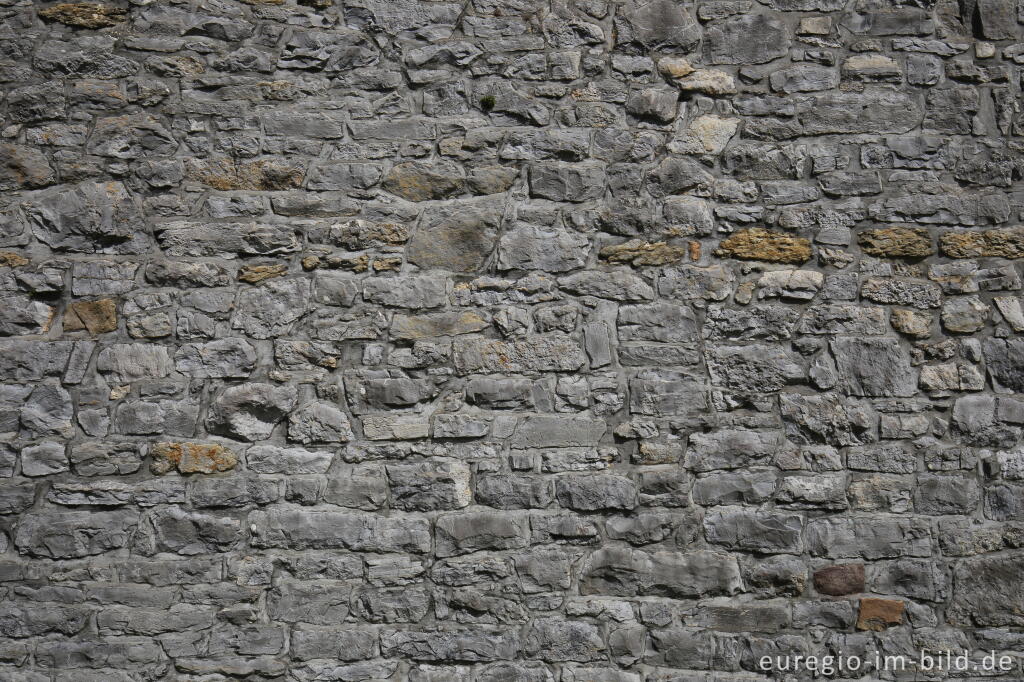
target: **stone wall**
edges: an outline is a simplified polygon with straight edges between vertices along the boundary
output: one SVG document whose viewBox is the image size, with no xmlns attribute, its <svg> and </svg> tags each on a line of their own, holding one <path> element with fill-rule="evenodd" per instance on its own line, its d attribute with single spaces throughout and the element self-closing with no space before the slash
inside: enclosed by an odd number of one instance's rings
<svg viewBox="0 0 1024 682">
<path fill-rule="evenodd" d="M 1014 662 L 1006 680 L 1024 678 L 1024 357 L 1021 74 L 1024 15 L 1013 0 L 701 0 L 437 0 L 136 0 L 95 4 L 0 0 L 0 678 L 7 682 L 283 680 L 529 682 L 735 682 L 765 679 L 762 656 L 857 654 L 869 662 L 850 679 L 894 679 L 871 665 L 874 653 L 1002 652 Z"/>
</svg>

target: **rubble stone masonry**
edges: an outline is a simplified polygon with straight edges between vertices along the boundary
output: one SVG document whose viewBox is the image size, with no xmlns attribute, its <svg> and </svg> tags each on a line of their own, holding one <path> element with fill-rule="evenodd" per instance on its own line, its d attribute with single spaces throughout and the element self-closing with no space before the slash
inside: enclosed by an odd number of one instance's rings
<svg viewBox="0 0 1024 682">
<path fill-rule="evenodd" d="M 4 682 L 318 681 L 373 682 L 740 682 L 821 679 L 812 670 L 779 670 L 786 657 L 861 656 L 866 665 L 837 679 L 938 681 L 952 672 L 876 669 L 873 656 L 1006 656 L 1013 669 L 956 673 L 957 679 L 1024 679 L 1024 226 L 1024 6 L 1013 0 L 107 0 L 97 3 L 0 0 L 0 679 Z"/>
</svg>

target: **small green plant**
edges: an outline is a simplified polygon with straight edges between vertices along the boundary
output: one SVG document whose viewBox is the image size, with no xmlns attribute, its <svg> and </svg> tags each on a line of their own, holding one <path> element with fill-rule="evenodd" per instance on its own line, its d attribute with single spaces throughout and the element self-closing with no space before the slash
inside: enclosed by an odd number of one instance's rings
<svg viewBox="0 0 1024 682">
<path fill-rule="evenodd" d="M 496 103 L 496 98 L 492 95 L 486 95 L 480 98 L 480 106 L 483 111 L 487 112 L 491 111 L 494 107 Z"/>
</svg>

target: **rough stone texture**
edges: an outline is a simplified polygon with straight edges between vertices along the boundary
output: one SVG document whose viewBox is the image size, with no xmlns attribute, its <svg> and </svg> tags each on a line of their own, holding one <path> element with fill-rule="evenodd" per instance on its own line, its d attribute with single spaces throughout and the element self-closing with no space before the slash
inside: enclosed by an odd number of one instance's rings
<svg viewBox="0 0 1024 682">
<path fill-rule="evenodd" d="M 1024 277 L 1023 9 L 1015 0 L 46 0 L 0 0 L 0 680 L 16 682 L 314 682 L 714 682 L 947 679 L 944 671 L 762 671 L 761 656 L 839 654 L 1006 653 L 1015 669 L 956 678 L 1024 680 Z"/>
</svg>

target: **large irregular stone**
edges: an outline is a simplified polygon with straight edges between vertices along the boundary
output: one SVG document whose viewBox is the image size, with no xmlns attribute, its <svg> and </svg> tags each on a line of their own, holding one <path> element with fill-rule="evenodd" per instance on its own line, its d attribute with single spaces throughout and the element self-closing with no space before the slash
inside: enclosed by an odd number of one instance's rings
<svg viewBox="0 0 1024 682">
<path fill-rule="evenodd" d="M 97 369 L 102 373 L 110 375 L 112 379 L 121 383 L 130 383 L 135 381 L 165 377 L 173 370 L 173 362 L 167 346 L 139 343 L 133 344 L 117 344 L 104 348 L 100 353 L 97 360 Z"/>
<path fill-rule="evenodd" d="M 409 162 L 395 165 L 384 177 L 382 187 L 388 191 L 410 201 L 420 201 L 444 199 L 461 192 L 464 184 L 460 167 L 454 163 L 443 161 L 436 163 Z"/>
<path fill-rule="evenodd" d="M 430 523 L 426 518 L 397 516 L 384 517 L 372 514 L 294 509 L 252 512 L 249 517 L 249 524 L 252 531 L 252 543 L 254 547 L 302 550 L 315 549 L 343 549 L 359 552 L 401 552 L 424 553 L 431 549 Z"/>
<path fill-rule="evenodd" d="M 802 238 L 758 228 L 753 228 L 736 233 L 721 241 L 715 255 L 746 260 L 758 260 L 770 262 L 802 264 L 811 258 L 811 249 L 809 240 Z"/>
<path fill-rule="evenodd" d="M 161 224 L 158 229 L 158 238 L 163 249 L 167 255 L 175 257 L 214 257 L 233 259 L 242 256 L 273 256 L 297 252 L 301 245 L 295 229 L 286 225 L 253 223 L 219 223 L 215 225 L 185 221 L 175 221 Z"/>
<path fill-rule="evenodd" d="M 343 411 L 331 404 L 319 401 L 314 401 L 298 407 L 288 416 L 288 440 L 306 444 L 316 444 L 342 443 L 353 439 L 353 434 L 348 417 Z"/>
<path fill-rule="evenodd" d="M 14 535 L 14 544 L 22 554 L 53 559 L 65 559 L 78 558 L 100 554 L 126 546 L 138 523 L 138 513 L 128 510 L 101 512 L 93 511 L 77 512 L 53 512 L 30 514 L 21 517 Z"/>
<path fill-rule="evenodd" d="M 863 251 L 873 256 L 892 258 L 922 258 L 932 255 L 934 251 L 931 239 L 927 230 L 923 228 L 903 228 L 894 227 L 868 230 L 863 231 L 858 234 L 858 241 Z"/>
<path fill-rule="evenodd" d="M 651 595 L 671 597 L 676 599 L 733 594 L 742 588 L 739 566 L 733 556 L 720 551 L 700 550 L 686 552 L 666 551 L 651 553 L 627 548 L 609 547 L 597 550 L 588 557 L 583 567 L 580 582 L 580 593 L 622 596 Z"/>
<path fill-rule="evenodd" d="M 240 338 L 227 338 L 205 343 L 192 343 L 182 345 L 175 354 L 175 369 L 179 372 L 198 378 L 247 378 L 256 366 L 256 352 L 252 345 Z"/>
<path fill-rule="evenodd" d="M 994 555 L 967 559 L 958 563 L 953 574 L 953 596 L 947 615 L 953 625 L 967 627 L 975 626 L 988 627 L 1019 627 L 1024 619 L 1024 594 L 1018 588 L 1020 572 L 1024 566 L 1024 558 L 1018 552 L 1006 555 Z"/>
<path fill-rule="evenodd" d="M 287 334 L 291 329 L 293 324 L 305 313 L 310 297 L 310 285 L 307 279 L 273 279 L 262 286 L 243 289 L 239 292 L 235 312 L 232 318 L 232 327 L 241 330 L 250 337 L 258 339 L 270 338 Z"/>
<path fill-rule="evenodd" d="M 700 26 L 687 9 L 667 0 L 635 0 L 621 8 L 617 14 L 615 24 L 617 43 L 622 44 L 635 42 L 650 50 L 658 50 L 686 52 L 693 50 L 699 44 L 701 37 Z"/>
<path fill-rule="evenodd" d="M 507 512 L 456 512 L 440 516 L 437 520 L 435 528 L 435 552 L 440 558 L 484 550 L 494 551 L 527 547 L 530 540 L 529 519 L 525 516 Z"/>
<path fill-rule="evenodd" d="M 249 442 L 268 439 L 276 424 L 284 418 L 296 404 L 297 392 L 294 386 L 277 386 L 261 383 L 246 383 L 226 388 L 211 402 L 206 424 L 211 433 L 217 433 Z"/>
<path fill-rule="evenodd" d="M 804 135 L 884 133 L 906 133 L 922 122 L 923 109 L 914 97 L 888 88 L 861 93 L 848 93 L 838 92 L 815 96 L 813 103 L 799 116 Z"/>
<path fill-rule="evenodd" d="M 172 471 L 188 474 L 193 473 L 203 473 L 207 474 L 232 470 L 237 465 L 237 455 L 231 450 L 219 444 L 204 444 L 185 442 L 157 442 L 150 447 L 149 452 L 151 459 L 151 471 L 159 475 Z"/>
<path fill-rule="evenodd" d="M 916 393 L 917 373 L 912 367 L 909 354 L 896 338 L 870 338 L 840 337 L 831 341 L 830 345 L 836 362 L 840 387 L 845 394 L 852 396 L 882 397 L 893 396 L 906 397 Z"/>
<path fill-rule="evenodd" d="M 83 182 L 67 190 L 46 192 L 33 196 L 22 203 L 22 208 L 29 225 L 36 237 L 55 249 L 76 252 L 136 253 L 145 248 L 146 243 L 143 219 L 133 200 L 121 182 L 95 183 Z"/>
<path fill-rule="evenodd" d="M 704 44 L 704 56 L 709 64 L 758 64 L 771 61 L 786 54 L 790 44 L 789 30 L 783 22 L 776 18 L 763 14 L 744 14 L 711 24 L 707 29 Z"/>
<path fill-rule="evenodd" d="M 458 509 L 469 505 L 472 497 L 469 468 L 465 463 L 453 461 L 433 461 L 420 464 L 387 465 L 387 475 L 392 497 L 392 505 L 397 508 L 412 511 L 431 511 L 445 509 Z"/>
<path fill-rule="evenodd" d="M 500 204 L 466 201 L 426 210 L 417 229 L 408 242 L 406 253 L 408 260 L 424 268 L 436 268 L 459 272 L 474 272 L 480 268 L 494 247 L 502 212 Z"/>
<path fill-rule="evenodd" d="M 940 244 L 943 254 L 952 258 L 964 258 L 997 257 L 1014 259 L 1024 257 L 1024 228 L 1008 228 L 981 231 L 961 232 L 944 232 L 940 237 Z"/>
<path fill-rule="evenodd" d="M 3 160 L 0 166 L 0 190 L 5 192 L 40 188 L 55 184 L 57 179 L 53 169 L 43 154 L 39 151 L 27 146 L 11 144 L 1 144 L 0 149 L 0 156 Z"/>
<path fill-rule="evenodd" d="M 1024 392 L 1024 345 L 1024 341 L 1017 339 L 1000 339 L 992 338 L 985 340 L 983 347 L 986 366 L 994 388 L 997 392 Z"/>
<path fill-rule="evenodd" d="M 751 344 L 742 346 L 730 346 L 720 345 L 708 346 L 706 352 L 707 365 L 712 384 L 734 390 L 745 392 L 762 393 L 778 391 L 788 383 L 805 377 L 805 371 L 794 355 L 779 347 L 760 344 Z"/>
<path fill-rule="evenodd" d="M 456 339 L 453 345 L 453 358 L 457 372 L 462 375 L 477 372 L 516 373 L 527 371 L 568 371 L 578 369 L 585 364 L 586 358 L 578 342 L 561 333 L 552 333 L 513 341 L 502 341 L 477 337 L 468 337 Z"/>
<path fill-rule="evenodd" d="M 39 16 L 47 20 L 61 23 L 66 25 L 91 29 L 98 29 L 114 26 L 126 20 L 128 13 L 126 9 L 110 5 L 87 2 L 79 2 L 77 3 L 61 3 L 39 11 Z"/>
<path fill-rule="evenodd" d="M 625 510 L 633 509 L 637 504 L 637 486 L 626 477 L 608 474 L 589 474 L 587 475 L 569 475 L 558 478 L 555 485 L 555 496 L 561 506 L 580 511 L 591 511 L 616 509 Z"/>
<path fill-rule="evenodd" d="M 498 268 L 502 270 L 538 270 L 550 272 L 562 272 L 583 267 L 587 261 L 589 249 L 587 236 L 564 229 L 522 225 L 505 233 L 501 238 L 498 245 Z"/>
</svg>

